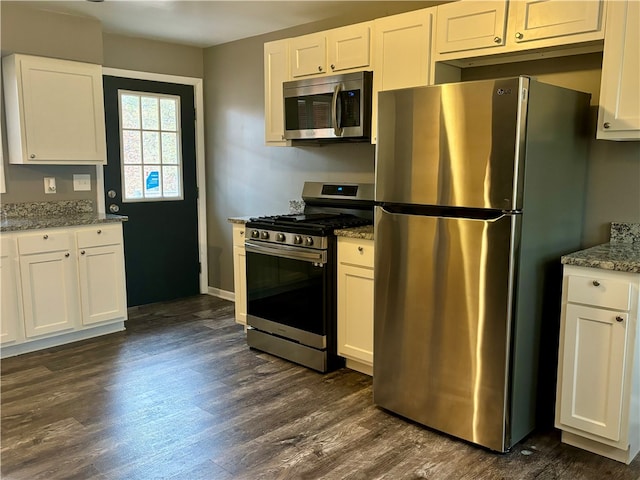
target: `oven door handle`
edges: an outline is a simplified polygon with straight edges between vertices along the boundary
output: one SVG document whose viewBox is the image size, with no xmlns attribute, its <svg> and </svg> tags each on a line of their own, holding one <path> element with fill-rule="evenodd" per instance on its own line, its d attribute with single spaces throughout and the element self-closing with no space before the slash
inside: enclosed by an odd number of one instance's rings
<svg viewBox="0 0 640 480">
<path fill-rule="evenodd" d="M 248 241 L 245 241 L 245 250 L 246 252 L 270 255 L 285 258 L 323 264 L 327 263 L 327 254 L 326 250 L 313 250 L 282 245 L 275 247 L 273 247 Z"/>
</svg>

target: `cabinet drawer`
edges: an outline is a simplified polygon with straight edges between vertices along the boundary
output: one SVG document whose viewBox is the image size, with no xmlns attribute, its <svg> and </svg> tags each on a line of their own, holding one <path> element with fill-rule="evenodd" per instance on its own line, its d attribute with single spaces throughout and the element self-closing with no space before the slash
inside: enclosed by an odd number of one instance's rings
<svg viewBox="0 0 640 480">
<path fill-rule="evenodd" d="M 233 245 L 236 246 L 243 246 L 244 248 L 245 236 L 245 226 L 240 224 L 236 224 L 233 228 Z"/>
<path fill-rule="evenodd" d="M 370 268 L 374 268 L 374 244 L 372 240 L 357 239 L 342 237 L 338 238 L 338 259 L 339 263 L 346 263 Z"/>
<path fill-rule="evenodd" d="M 600 278 L 595 275 L 591 277 L 574 275 L 568 275 L 568 282 L 567 301 L 570 302 L 607 308 L 626 311 L 630 309 L 632 286 L 629 282 L 623 281 L 618 281 L 607 278 Z"/>
<path fill-rule="evenodd" d="M 70 234 L 67 232 L 50 232 L 44 231 L 36 234 L 25 235 L 18 237 L 18 249 L 20 255 L 66 250 L 70 249 L 72 244 Z"/>
<path fill-rule="evenodd" d="M 85 248 L 99 246 L 110 245 L 122 243 L 121 226 L 119 225 L 97 225 L 89 229 L 81 230 L 76 233 L 78 248 Z"/>
</svg>

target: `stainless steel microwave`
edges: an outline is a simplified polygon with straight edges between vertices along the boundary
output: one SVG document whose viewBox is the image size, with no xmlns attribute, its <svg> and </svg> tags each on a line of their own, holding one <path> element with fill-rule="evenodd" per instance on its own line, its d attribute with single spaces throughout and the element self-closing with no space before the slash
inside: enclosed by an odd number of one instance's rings
<svg viewBox="0 0 640 480">
<path fill-rule="evenodd" d="M 369 141 L 371 136 L 372 72 L 367 71 L 353 73 L 311 78 L 283 83 L 284 105 L 285 140 L 338 140 L 343 139 L 352 140 Z"/>
</svg>

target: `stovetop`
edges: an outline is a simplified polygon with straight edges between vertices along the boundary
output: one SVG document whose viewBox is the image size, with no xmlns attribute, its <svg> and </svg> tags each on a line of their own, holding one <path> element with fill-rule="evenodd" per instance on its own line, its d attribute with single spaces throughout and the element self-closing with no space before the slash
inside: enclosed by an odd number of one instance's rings
<svg viewBox="0 0 640 480">
<path fill-rule="evenodd" d="M 347 214 L 315 213 L 309 213 L 305 214 L 297 214 L 279 215 L 251 218 L 248 226 L 278 229 L 284 227 L 293 232 L 299 231 L 302 233 L 313 230 L 318 230 L 317 234 L 329 234 L 323 232 L 336 229 L 352 227 L 371 224 L 370 220 L 353 215 Z"/>
</svg>

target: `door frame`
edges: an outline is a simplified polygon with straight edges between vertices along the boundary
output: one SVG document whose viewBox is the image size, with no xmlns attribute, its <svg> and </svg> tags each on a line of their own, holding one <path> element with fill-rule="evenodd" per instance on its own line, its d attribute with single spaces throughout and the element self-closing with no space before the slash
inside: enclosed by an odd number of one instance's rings
<svg viewBox="0 0 640 480">
<path fill-rule="evenodd" d="M 194 87 L 194 98 L 196 114 L 195 132 L 196 136 L 196 185 L 198 189 L 197 211 L 198 219 L 198 247 L 201 269 L 199 277 L 199 289 L 201 294 L 208 294 L 208 275 L 206 210 L 205 163 L 203 78 L 187 77 L 104 67 L 102 67 L 102 75 L 160 82 L 190 85 Z M 97 208 L 99 213 L 106 213 L 104 189 L 104 174 L 103 165 L 96 165 L 96 180 Z"/>
</svg>

